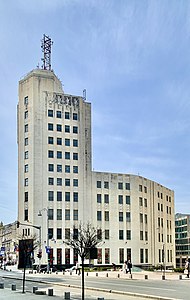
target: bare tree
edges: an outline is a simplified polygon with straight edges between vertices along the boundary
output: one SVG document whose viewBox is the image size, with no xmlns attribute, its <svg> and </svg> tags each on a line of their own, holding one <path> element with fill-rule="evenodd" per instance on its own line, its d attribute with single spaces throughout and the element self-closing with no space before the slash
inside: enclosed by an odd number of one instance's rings
<svg viewBox="0 0 190 300">
<path fill-rule="evenodd" d="M 80 256 L 82 264 L 82 300 L 84 300 L 84 259 L 86 258 L 90 258 L 90 255 L 95 248 L 102 243 L 102 231 L 97 229 L 93 227 L 91 223 L 87 222 L 89 223 L 85 224 L 80 223 L 77 230 L 74 226 L 73 229 L 74 230 L 70 233 L 70 237 L 62 242 L 71 248 L 75 249 L 76 253 Z"/>
</svg>

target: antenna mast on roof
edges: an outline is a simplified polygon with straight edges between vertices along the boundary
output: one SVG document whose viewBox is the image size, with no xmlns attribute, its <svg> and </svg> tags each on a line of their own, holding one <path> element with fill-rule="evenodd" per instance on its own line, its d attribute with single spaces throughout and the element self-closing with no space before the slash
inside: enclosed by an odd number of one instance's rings
<svg viewBox="0 0 190 300">
<path fill-rule="evenodd" d="M 44 38 L 40 41 L 42 42 L 41 44 L 42 52 L 44 53 L 44 57 L 41 59 L 43 63 L 42 65 L 42 69 L 45 70 L 51 70 L 51 47 L 53 44 L 53 43 L 50 37 L 44 34 L 43 37 Z"/>
</svg>

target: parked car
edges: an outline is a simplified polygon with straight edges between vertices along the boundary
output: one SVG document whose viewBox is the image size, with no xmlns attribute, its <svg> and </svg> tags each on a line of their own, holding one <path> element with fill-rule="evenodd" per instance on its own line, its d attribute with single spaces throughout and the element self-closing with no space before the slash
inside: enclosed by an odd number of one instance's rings
<svg viewBox="0 0 190 300">
<path fill-rule="evenodd" d="M 66 269 L 65 268 L 65 272 L 70 272 L 71 273 L 76 270 L 76 266 L 73 266 L 73 267 Z"/>
</svg>

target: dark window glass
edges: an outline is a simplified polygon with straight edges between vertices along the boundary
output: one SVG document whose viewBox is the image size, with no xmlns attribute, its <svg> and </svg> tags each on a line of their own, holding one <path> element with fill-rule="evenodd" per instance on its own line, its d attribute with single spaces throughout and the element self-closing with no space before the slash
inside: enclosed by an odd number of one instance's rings
<svg viewBox="0 0 190 300">
<path fill-rule="evenodd" d="M 53 110 L 48 110 L 48 117 L 53 117 Z"/>
<path fill-rule="evenodd" d="M 57 191 L 57 201 L 62 201 L 62 192 L 61 191 Z"/>
<path fill-rule="evenodd" d="M 70 139 L 65 139 L 65 146 L 70 146 Z"/>
<path fill-rule="evenodd" d="M 65 201 L 69 202 L 70 200 L 70 192 L 65 192 Z"/>
<path fill-rule="evenodd" d="M 49 164 L 48 166 L 48 170 L 49 172 L 53 172 L 54 170 L 54 165 L 53 164 Z"/>
<path fill-rule="evenodd" d="M 57 131 L 60 132 L 62 131 L 62 125 L 58 124 L 57 125 Z"/>
<path fill-rule="evenodd" d="M 54 156 L 54 152 L 51 150 L 49 150 L 48 153 L 48 158 L 53 158 Z"/>
<path fill-rule="evenodd" d="M 48 201 L 54 201 L 54 191 L 48 191 Z"/>
<path fill-rule="evenodd" d="M 62 159 L 62 151 L 57 151 L 57 159 Z"/>
<path fill-rule="evenodd" d="M 78 202 L 78 192 L 74 192 L 73 195 L 73 200 L 74 202 Z"/>
<path fill-rule="evenodd" d="M 70 126 L 69 125 L 65 125 L 65 132 L 68 133 L 70 132 Z"/>
<path fill-rule="evenodd" d="M 53 144 L 54 143 L 53 138 L 54 137 L 48 137 L 48 144 Z"/>
<path fill-rule="evenodd" d="M 78 147 L 78 140 L 77 139 L 73 139 L 73 147 Z"/>
<path fill-rule="evenodd" d="M 56 117 L 59 118 L 63 117 L 62 116 L 62 115 L 61 111 L 57 111 L 56 113 Z"/>
<path fill-rule="evenodd" d="M 65 152 L 65 159 L 70 159 L 70 152 Z"/>
<path fill-rule="evenodd" d="M 73 160 L 78 160 L 78 153 L 73 153 Z"/>
<path fill-rule="evenodd" d="M 78 173 L 78 166 L 73 166 L 73 173 Z"/>
<path fill-rule="evenodd" d="M 70 119 L 70 115 L 69 112 L 65 112 L 65 119 Z"/>
<path fill-rule="evenodd" d="M 57 145 L 62 145 L 62 138 L 57 138 Z"/>
<path fill-rule="evenodd" d="M 65 165 L 65 173 L 70 173 L 70 166 L 69 165 Z"/>
<path fill-rule="evenodd" d="M 53 131 L 53 124 L 52 123 L 48 123 L 48 129 L 49 131 Z"/>
<path fill-rule="evenodd" d="M 76 134 L 78 133 L 78 127 L 77 126 L 73 126 L 73 133 Z"/>
<path fill-rule="evenodd" d="M 78 116 L 77 113 L 73 113 L 73 120 L 78 120 Z"/>
</svg>

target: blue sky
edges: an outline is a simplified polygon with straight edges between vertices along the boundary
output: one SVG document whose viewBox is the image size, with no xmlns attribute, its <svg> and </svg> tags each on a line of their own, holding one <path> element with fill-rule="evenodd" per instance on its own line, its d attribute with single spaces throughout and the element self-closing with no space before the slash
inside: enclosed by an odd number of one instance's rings
<svg viewBox="0 0 190 300">
<path fill-rule="evenodd" d="M 0 0 L 0 128 L 1 142 L 0 153 L 1 157 L 0 172 L 0 218 L 5 224 L 17 220 L 17 139 L 16 108 L 18 100 L 18 80 L 39 64 L 42 56 L 40 44 L 44 33 L 50 36 L 54 42 L 52 52 L 52 66 L 55 72 L 62 82 L 66 93 L 81 95 L 85 87 L 87 91 L 87 98 L 92 104 L 93 162 L 93 170 L 137 174 L 155 181 L 175 191 L 175 202 L 176 212 L 189 213 L 190 187 L 189 183 L 190 173 L 190 61 L 190 2 L 185 0 L 147 0 L 27 0 Z"/>
</svg>

